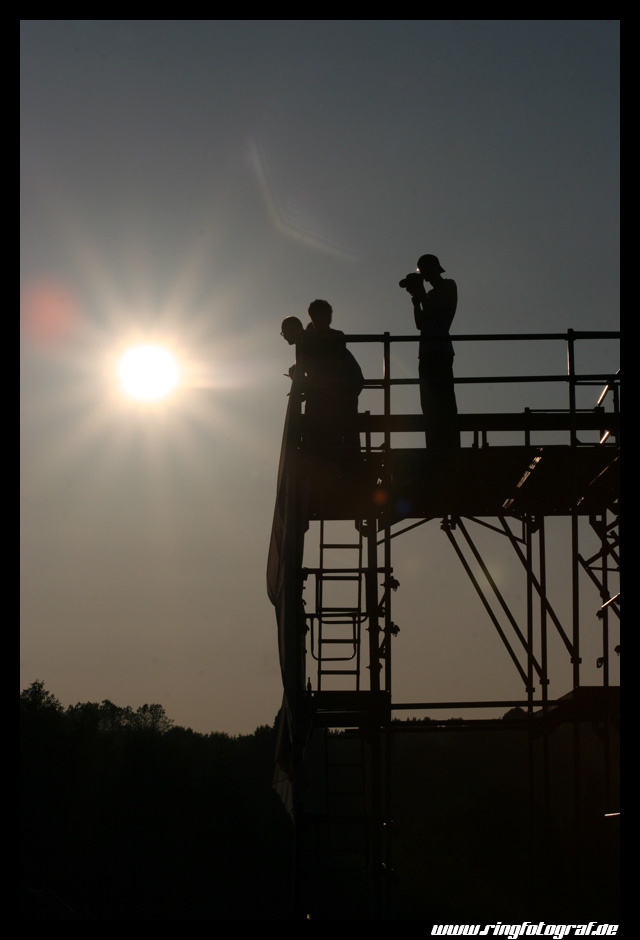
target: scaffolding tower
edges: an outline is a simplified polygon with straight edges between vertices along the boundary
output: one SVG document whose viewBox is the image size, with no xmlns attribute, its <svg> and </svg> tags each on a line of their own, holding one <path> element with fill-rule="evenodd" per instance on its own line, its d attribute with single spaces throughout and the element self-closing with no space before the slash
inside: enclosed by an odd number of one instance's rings
<svg viewBox="0 0 640 940">
<path fill-rule="evenodd" d="M 576 371 L 576 345 L 619 340 L 619 333 L 568 331 L 564 333 L 457 336 L 454 343 L 563 343 L 566 349 L 566 373 L 456 378 L 456 384 L 501 386 L 544 383 L 561 392 L 559 407 L 506 412 L 461 413 L 457 418 L 463 446 L 444 459 L 421 446 L 396 447 L 399 437 L 425 432 L 423 415 L 393 413 L 392 390 L 418 381 L 392 375 L 392 344 L 416 343 L 416 336 L 348 335 L 349 344 L 378 344 L 382 350 L 382 375 L 366 380 L 365 388 L 383 399 L 379 409 L 360 413 L 361 454 L 348 458 L 306 453 L 302 442 L 305 419 L 299 394 L 292 388 L 285 425 L 268 568 L 268 593 L 276 609 L 284 695 L 280 718 L 276 786 L 294 818 L 296 833 L 292 917 L 319 919 L 385 919 L 393 886 L 393 794 L 394 736 L 400 727 L 391 717 L 462 710 L 476 716 L 483 709 L 514 709 L 514 721 L 528 736 L 532 795 L 531 811 L 544 815 L 549 806 L 549 737 L 561 723 L 573 726 L 573 813 L 580 814 L 580 723 L 599 723 L 603 735 L 604 811 L 618 811 L 611 733 L 619 729 L 619 685 L 611 680 L 612 664 L 619 653 L 619 490 L 620 416 L 619 373 Z M 405 702 L 392 695 L 392 647 L 399 631 L 392 618 L 392 598 L 399 585 L 391 560 L 396 538 L 435 520 L 460 563 L 460 577 L 470 580 L 490 628 L 494 629 L 523 686 L 522 698 Z M 566 587 L 570 624 L 556 613 L 547 590 L 547 519 L 563 519 L 569 530 L 570 572 Z M 525 618 L 512 610 L 474 534 L 487 529 L 501 537 L 521 568 Z M 584 620 L 585 582 L 597 595 L 602 639 L 598 664 L 600 685 L 582 683 L 581 624 Z M 458 730 L 491 724 L 474 716 L 451 725 L 436 720 L 412 730 Z M 570 687 L 552 688 L 553 659 L 560 655 L 570 663 Z"/>
</svg>

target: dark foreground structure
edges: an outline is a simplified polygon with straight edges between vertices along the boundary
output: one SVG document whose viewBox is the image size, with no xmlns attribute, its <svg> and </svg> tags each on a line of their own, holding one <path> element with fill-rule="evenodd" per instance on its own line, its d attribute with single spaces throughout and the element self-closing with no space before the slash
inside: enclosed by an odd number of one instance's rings
<svg viewBox="0 0 640 940">
<path fill-rule="evenodd" d="M 414 336 L 349 336 L 348 342 L 381 346 L 382 378 L 367 378 L 364 391 L 382 405 L 359 415 L 360 455 L 305 454 L 303 405 L 292 392 L 286 417 L 268 568 L 268 591 L 275 608 L 284 692 L 280 720 L 276 786 L 295 820 L 296 835 L 291 916 L 303 919 L 391 919 L 397 916 L 451 923 L 480 919 L 616 920 L 617 904 L 619 685 L 612 680 L 619 653 L 619 374 L 576 372 L 576 349 L 588 349 L 593 361 L 602 347 L 619 339 L 618 332 L 456 336 L 455 343 L 494 344 L 513 363 L 538 343 L 566 347 L 565 373 L 456 378 L 458 390 L 466 384 L 503 389 L 505 400 L 522 387 L 551 390 L 554 407 L 457 415 L 462 446 L 448 453 L 395 445 L 402 435 L 424 440 L 424 416 L 393 413 L 392 392 L 419 381 L 391 376 L 392 345 L 417 341 Z M 399 585 L 391 562 L 395 540 L 418 526 L 437 527 L 460 563 L 459 578 L 471 580 L 487 630 L 495 631 L 522 684 L 522 698 L 512 700 L 432 701 L 406 702 L 393 696 L 392 650 L 398 630 L 392 618 L 392 598 Z M 513 611 L 482 552 L 478 530 L 499 534 L 521 571 L 522 610 Z M 566 528 L 565 622 L 553 607 L 547 587 L 548 521 Z M 465 812 L 488 765 L 496 770 L 491 786 L 502 795 L 467 820 Z M 599 630 L 598 684 L 584 684 L 583 636 Z M 456 764 L 455 788 L 442 781 L 442 762 Z M 428 716 L 409 724 L 397 720 L 418 714 Z M 445 720 L 453 710 L 472 717 Z M 460 736 L 473 742 L 457 753 Z M 478 718 L 497 712 L 507 718 Z"/>
</svg>

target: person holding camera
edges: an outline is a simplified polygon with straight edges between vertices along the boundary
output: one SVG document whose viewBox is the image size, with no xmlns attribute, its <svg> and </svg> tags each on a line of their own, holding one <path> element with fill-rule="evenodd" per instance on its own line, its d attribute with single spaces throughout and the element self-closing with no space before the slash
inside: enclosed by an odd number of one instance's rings
<svg viewBox="0 0 640 940">
<path fill-rule="evenodd" d="M 444 269 L 435 255 L 425 254 L 417 262 L 418 271 L 410 274 L 400 281 L 400 287 L 405 288 L 412 298 L 416 328 L 420 331 L 419 365 L 420 398 L 423 413 L 426 419 L 426 443 L 428 449 L 449 450 L 460 447 L 460 436 L 457 424 L 457 409 L 453 373 L 454 352 L 449 332 L 457 307 L 457 287 L 455 281 L 443 278 Z M 431 290 L 425 290 L 425 281 L 431 285 Z"/>
</svg>

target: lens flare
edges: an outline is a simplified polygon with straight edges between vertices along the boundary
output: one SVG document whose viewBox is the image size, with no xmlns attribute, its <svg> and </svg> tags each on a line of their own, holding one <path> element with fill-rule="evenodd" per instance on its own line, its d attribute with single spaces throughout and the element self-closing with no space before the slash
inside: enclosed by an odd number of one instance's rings
<svg viewBox="0 0 640 940">
<path fill-rule="evenodd" d="M 34 346 L 59 346 L 76 334 L 81 324 L 81 310 L 79 301 L 72 287 L 63 281 L 51 278 L 35 280 L 25 286 L 21 293 L 21 321 L 27 337 Z"/>
</svg>

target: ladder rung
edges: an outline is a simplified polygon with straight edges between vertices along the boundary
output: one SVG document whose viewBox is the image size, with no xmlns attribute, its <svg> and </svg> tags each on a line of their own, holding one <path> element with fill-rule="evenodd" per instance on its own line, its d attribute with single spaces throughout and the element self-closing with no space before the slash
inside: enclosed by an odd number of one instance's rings
<svg viewBox="0 0 640 940">
<path fill-rule="evenodd" d="M 320 645 L 329 645 L 333 644 L 338 645 L 347 645 L 356 646 L 357 644 L 356 640 L 352 637 L 353 638 L 337 639 L 338 638 L 321 639 L 319 642 Z"/>
<path fill-rule="evenodd" d="M 338 626 L 346 626 L 355 636 L 355 628 L 356 624 L 360 625 L 364 621 L 359 621 L 352 618 L 346 619 L 332 619 L 326 618 L 323 620 L 319 620 L 319 625 L 320 629 L 318 632 L 320 641 L 322 639 L 321 632 L 322 627 L 326 628 Z"/>
<path fill-rule="evenodd" d="M 324 606 L 317 611 L 315 615 L 322 619 L 323 615 L 332 614 L 338 614 L 352 617 L 357 616 L 362 616 L 361 608 L 350 606 Z"/>
<path fill-rule="evenodd" d="M 325 669 L 320 669 L 320 675 L 358 675 L 359 670 L 355 670 Z"/>
<path fill-rule="evenodd" d="M 325 579 L 328 577 L 332 577 L 337 579 L 349 576 L 351 580 L 355 580 L 361 577 L 366 569 L 350 568 L 334 568 L 330 569 L 325 569 L 318 573 L 318 578 Z"/>
<path fill-rule="evenodd" d="M 338 571 L 331 571 L 327 574 L 322 574 L 319 576 L 322 581 L 360 581 L 360 574 L 353 574 L 346 569 L 342 572 Z"/>
<path fill-rule="evenodd" d="M 364 574 L 370 571 L 374 571 L 378 573 L 384 572 L 384 569 L 372 569 L 365 566 L 354 566 L 346 567 L 323 567 L 309 568 L 305 569 L 307 573 L 322 576 L 326 573 L 357 573 Z"/>
<path fill-rule="evenodd" d="M 328 640 L 320 640 L 318 644 L 319 647 L 324 646 L 331 646 L 334 644 L 337 646 L 351 646 L 355 649 L 360 645 L 357 639 L 353 636 L 340 639 L 336 637 L 332 637 Z M 326 660 L 326 656 L 321 657 Z"/>
<path fill-rule="evenodd" d="M 318 614 L 318 622 L 320 629 L 324 626 L 346 626 L 354 629 L 356 624 L 360 624 L 364 621 L 355 614 L 349 615 L 347 611 L 343 614 L 336 611 L 332 615 L 324 611 L 322 616 Z"/>
<path fill-rule="evenodd" d="M 360 545 L 357 543 L 321 543 L 320 546 L 321 549 L 360 549 Z"/>
</svg>

